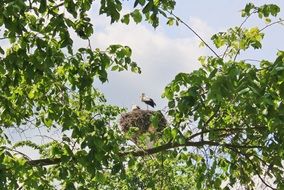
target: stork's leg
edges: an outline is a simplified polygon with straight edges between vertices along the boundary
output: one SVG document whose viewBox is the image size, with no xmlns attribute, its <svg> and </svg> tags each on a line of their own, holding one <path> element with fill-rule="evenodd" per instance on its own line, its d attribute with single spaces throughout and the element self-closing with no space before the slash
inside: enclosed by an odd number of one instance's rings
<svg viewBox="0 0 284 190">
<path fill-rule="evenodd" d="M 148 104 L 147 106 L 147 111 L 148 109 Z"/>
</svg>

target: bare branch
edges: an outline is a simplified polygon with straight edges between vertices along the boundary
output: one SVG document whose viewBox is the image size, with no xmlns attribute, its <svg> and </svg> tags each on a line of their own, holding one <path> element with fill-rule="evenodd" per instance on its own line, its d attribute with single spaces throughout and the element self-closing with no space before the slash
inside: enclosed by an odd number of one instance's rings
<svg viewBox="0 0 284 190">
<path fill-rule="evenodd" d="M 204 39 L 191 27 L 185 22 L 173 13 L 174 12 L 166 11 L 171 15 L 178 21 L 184 25 L 191 31 L 204 43 L 206 47 L 208 47 L 211 51 L 212 52 L 216 55 L 216 57 L 220 58 L 220 56 L 207 44 L 209 43 L 206 43 Z"/>
<path fill-rule="evenodd" d="M 261 61 L 262 60 L 252 59 L 244 59 L 241 61 L 247 61 L 256 62 L 260 63 Z"/>
<path fill-rule="evenodd" d="M 261 29 L 260 29 L 259 33 L 260 32 L 264 30 L 273 25 L 283 23 L 284 21 L 284 20 L 278 20 L 280 21 L 276 21 L 271 23 L 267 25 Z"/>
<path fill-rule="evenodd" d="M 198 136 L 202 135 L 203 134 L 212 132 L 216 132 L 220 131 L 220 132 L 224 131 L 228 132 L 229 131 L 231 132 L 236 131 L 242 131 L 252 129 L 265 129 L 265 127 L 261 127 L 257 126 L 259 127 L 253 127 L 247 128 L 249 127 L 244 127 L 228 128 L 219 128 L 204 130 L 197 133 L 192 134 L 191 136 L 187 138 L 187 140 L 191 140 Z"/>
</svg>

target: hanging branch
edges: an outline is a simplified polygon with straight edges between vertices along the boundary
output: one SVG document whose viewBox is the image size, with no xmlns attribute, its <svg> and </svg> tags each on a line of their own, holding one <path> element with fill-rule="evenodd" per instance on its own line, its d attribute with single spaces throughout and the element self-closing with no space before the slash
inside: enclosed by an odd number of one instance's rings
<svg viewBox="0 0 284 190">
<path fill-rule="evenodd" d="M 191 31 L 204 43 L 206 47 L 210 49 L 212 53 L 213 52 L 216 56 L 216 57 L 220 58 L 220 56 L 207 44 L 209 43 L 206 43 L 204 39 L 191 27 L 185 22 L 173 13 L 174 12 L 166 11 L 172 16 L 176 19 L 176 20 L 184 25 Z"/>
<path fill-rule="evenodd" d="M 273 25 L 278 24 L 283 24 L 284 20 L 278 20 L 280 21 L 276 21 L 271 23 L 267 25 L 258 31 L 260 31 L 260 32 Z"/>
</svg>

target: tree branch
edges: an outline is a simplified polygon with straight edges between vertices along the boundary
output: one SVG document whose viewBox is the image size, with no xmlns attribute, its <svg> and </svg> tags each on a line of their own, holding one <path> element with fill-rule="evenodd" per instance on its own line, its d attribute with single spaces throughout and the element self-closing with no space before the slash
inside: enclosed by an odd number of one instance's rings
<svg viewBox="0 0 284 190">
<path fill-rule="evenodd" d="M 218 146 L 230 148 L 248 149 L 255 148 L 264 148 L 261 146 L 247 146 L 236 144 L 232 144 L 222 143 L 211 141 L 203 141 L 193 142 L 189 141 L 182 144 L 175 142 L 170 142 L 166 144 L 156 147 L 145 150 L 134 151 L 124 152 L 119 153 L 120 156 L 123 156 L 132 155 L 136 157 L 141 156 L 151 155 L 156 153 L 174 148 L 185 147 L 198 147 L 207 145 L 212 146 Z M 34 166 L 44 166 L 58 164 L 62 161 L 61 158 L 46 158 L 44 159 L 30 160 L 26 162 Z"/>
<path fill-rule="evenodd" d="M 61 158 L 44 158 L 46 159 L 42 159 L 32 160 L 28 161 L 29 164 L 35 166 L 44 166 L 58 164 L 62 161 Z"/>
<path fill-rule="evenodd" d="M 130 154 L 134 156 L 144 156 L 154 154 L 158 152 L 159 152 L 173 148 L 184 147 L 198 147 L 207 145 L 212 146 L 218 146 L 230 148 L 242 148 L 246 149 L 255 148 L 264 148 L 261 146 L 245 146 L 237 144 L 228 144 L 226 143 L 222 144 L 218 142 L 210 141 L 202 141 L 194 142 L 188 141 L 188 142 L 181 144 L 174 142 L 165 144 L 160 146 L 145 150 L 141 151 L 138 151 L 124 152 L 119 155 L 123 156 L 128 155 Z"/>
<path fill-rule="evenodd" d="M 252 14 L 248 15 L 240 25 L 238 28 L 238 30 L 242 28 L 242 27 Z M 225 57 L 230 46 L 228 44 L 222 56 L 223 59 Z"/>
<path fill-rule="evenodd" d="M 210 49 L 212 53 L 213 52 L 214 53 L 216 57 L 220 58 L 220 56 L 211 48 L 199 34 L 191 27 L 185 22 L 173 13 L 174 12 L 167 11 L 169 14 L 173 16 L 176 20 L 180 22 L 184 25 L 191 31 L 204 43 L 206 47 Z"/>
<path fill-rule="evenodd" d="M 278 20 L 280 21 L 276 21 L 271 23 L 267 25 L 258 31 L 260 32 L 271 26 L 275 24 L 279 24 L 284 22 L 284 20 Z"/>
<path fill-rule="evenodd" d="M 198 147 L 207 145 L 212 146 L 218 146 L 230 148 L 239 148 L 243 149 L 258 148 L 264 148 L 261 146 L 245 146 L 237 144 L 230 144 L 222 143 L 211 141 L 202 141 L 194 142 L 188 141 L 188 142 L 181 144 L 173 142 L 172 142 L 156 147 L 145 150 L 122 152 L 118 155 L 123 156 L 129 155 L 138 156 L 144 156 L 158 153 L 159 152 L 174 148 L 185 147 L 190 147 L 188 146 L 194 147 Z M 35 166 L 44 166 L 58 164 L 61 162 L 61 158 L 45 158 L 43 159 L 33 160 L 29 160 L 28 163 Z"/>
<path fill-rule="evenodd" d="M 191 140 L 196 137 L 206 133 L 223 131 L 227 131 L 228 133 L 228 131 L 232 132 L 235 131 L 239 131 L 253 129 L 265 129 L 265 127 L 249 127 L 251 128 L 245 127 L 237 127 L 235 128 L 219 128 L 204 130 L 197 133 L 195 133 L 188 137 L 187 140 Z"/>
<path fill-rule="evenodd" d="M 252 146 L 248 145 L 233 144 L 223 143 L 212 141 L 199 141 L 195 142 L 191 141 L 193 138 L 205 133 L 213 132 L 218 131 L 239 131 L 249 129 L 254 129 L 252 128 L 223 128 L 221 129 L 217 129 L 205 130 L 201 132 L 197 133 L 194 134 L 189 137 L 186 142 L 182 144 L 175 142 L 171 142 L 152 148 L 144 150 L 143 150 L 124 152 L 119 153 L 120 156 L 132 155 L 137 157 L 142 156 L 152 155 L 153 154 L 174 148 L 185 147 L 199 147 L 208 145 L 209 146 L 217 146 L 224 147 L 232 149 L 232 148 L 243 149 L 264 148 L 261 146 L 256 145 Z M 30 164 L 36 166 L 44 166 L 58 164 L 61 162 L 61 158 L 43 158 L 45 159 L 30 160 L 26 161 Z M 256 127 L 254 128 L 258 128 L 260 127 Z"/>
</svg>

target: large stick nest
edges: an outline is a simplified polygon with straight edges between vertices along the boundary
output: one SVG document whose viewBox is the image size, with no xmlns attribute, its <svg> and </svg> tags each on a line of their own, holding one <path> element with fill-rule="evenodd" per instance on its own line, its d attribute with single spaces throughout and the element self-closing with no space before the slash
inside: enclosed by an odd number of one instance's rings
<svg viewBox="0 0 284 190">
<path fill-rule="evenodd" d="M 133 137 L 135 140 L 138 135 L 149 132 L 150 133 L 160 132 L 166 127 L 167 123 L 167 122 L 163 114 L 159 111 L 153 111 L 147 110 L 137 109 L 130 112 L 121 115 L 120 122 L 120 127 L 123 132 L 126 133 L 132 128 L 136 129 L 136 133 Z"/>
</svg>

